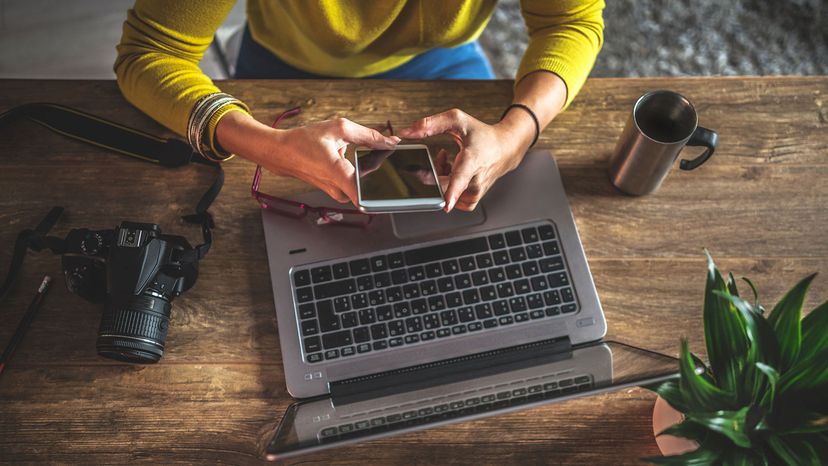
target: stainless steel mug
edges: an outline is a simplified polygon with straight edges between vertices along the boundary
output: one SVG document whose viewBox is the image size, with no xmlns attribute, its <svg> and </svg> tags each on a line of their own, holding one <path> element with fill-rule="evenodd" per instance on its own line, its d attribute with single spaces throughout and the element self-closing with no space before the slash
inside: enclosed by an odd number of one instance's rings
<svg viewBox="0 0 828 466">
<path fill-rule="evenodd" d="M 612 183 L 623 192 L 633 195 L 642 195 L 654 192 L 666 177 L 684 145 L 708 147 L 704 153 L 692 160 L 680 160 L 680 170 L 692 170 L 700 166 L 712 156 L 718 141 L 718 134 L 714 131 L 698 126 L 698 118 L 696 110 L 684 96 L 671 91 L 661 90 L 645 94 L 638 99 L 627 122 L 610 160 L 609 173 Z"/>
</svg>

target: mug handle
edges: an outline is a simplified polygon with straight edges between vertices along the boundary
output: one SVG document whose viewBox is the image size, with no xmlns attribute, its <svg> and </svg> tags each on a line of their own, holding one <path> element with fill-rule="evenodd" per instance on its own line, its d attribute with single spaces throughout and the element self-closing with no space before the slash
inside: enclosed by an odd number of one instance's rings
<svg viewBox="0 0 828 466">
<path fill-rule="evenodd" d="M 715 131 L 698 126 L 686 144 L 689 146 L 703 146 L 708 147 L 706 151 L 696 158 L 691 160 L 686 159 L 680 160 L 680 170 L 692 170 L 699 167 L 709 159 L 713 154 L 718 141 L 719 135 Z"/>
</svg>

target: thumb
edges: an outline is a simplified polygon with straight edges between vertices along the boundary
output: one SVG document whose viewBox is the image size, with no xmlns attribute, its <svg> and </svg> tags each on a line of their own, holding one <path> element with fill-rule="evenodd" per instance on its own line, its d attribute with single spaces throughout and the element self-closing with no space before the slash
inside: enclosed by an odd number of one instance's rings
<svg viewBox="0 0 828 466">
<path fill-rule="evenodd" d="M 408 128 L 403 129 L 398 132 L 402 137 L 409 139 L 421 139 L 449 132 L 461 131 L 465 123 L 466 114 L 458 109 L 453 109 L 448 111 L 426 117 L 416 121 Z"/>
<path fill-rule="evenodd" d="M 395 136 L 384 136 L 378 131 L 358 124 L 346 119 L 341 119 L 336 121 L 340 131 L 339 137 L 345 142 L 359 145 L 374 149 L 391 149 L 400 142 L 400 138 Z"/>
<path fill-rule="evenodd" d="M 447 201 L 446 212 L 450 212 L 454 207 L 460 197 L 467 188 L 472 179 L 475 174 L 475 168 L 462 151 L 458 157 L 453 166 L 448 186 L 445 192 Z"/>
</svg>

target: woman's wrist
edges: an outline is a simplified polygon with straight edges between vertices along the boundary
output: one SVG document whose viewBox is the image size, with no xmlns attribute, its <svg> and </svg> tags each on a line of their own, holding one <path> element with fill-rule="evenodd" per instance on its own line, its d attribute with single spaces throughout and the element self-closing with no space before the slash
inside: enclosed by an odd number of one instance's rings
<svg viewBox="0 0 828 466">
<path fill-rule="evenodd" d="M 216 126 L 215 133 L 216 142 L 224 149 L 257 164 L 272 164 L 273 147 L 278 146 L 285 130 L 274 129 L 258 121 L 246 112 L 234 111 L 223 115 Z"/>
<path fill-rule="evenodd" d="M 506 114 L 502 120 L 494 125 L 501 136 L 500 139 L 510 145 L 509 149 L 521 156 L 528 150 L 535 137 L 536 131 L 536 126 L 531 116 L 521 109 L 513 108 Z"/>
</svg>

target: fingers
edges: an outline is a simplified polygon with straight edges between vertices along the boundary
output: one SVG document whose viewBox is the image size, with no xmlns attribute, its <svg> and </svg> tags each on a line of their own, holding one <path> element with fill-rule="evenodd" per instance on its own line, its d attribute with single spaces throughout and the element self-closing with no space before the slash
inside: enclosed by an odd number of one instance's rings
<svg viewBox="0 0 828 466">
<path fill-rule="evenodd" d="M 390 149 L 400 142 L 400 138 L 396 136 L 384 136 L 379 131 L 369 128 L 363 126 L 344 118 L 338 118 L 333 121 L 339 137 L 345 142 L 359 145 L 375 149 Z"/>
<path fill-rule="evenodd" d="M 444 112 L 423 118 L 415 122 L 408 128 L 402 129 L 398 133 L 401 137 L 409 139 L 420 139 L 449 132 L 454 132 L 465 133 L 465 124 L 467 120 L 467 115 L 460 110 L 455 108 Z"/>
<path fill-rule="evenodd" d="M 445 211 L 450 212 L 454 207 L 461 195 L 465 192 L 476 172 L 476 169 L 470 159 L 465 153 L 461 152 L 458 156 L 453 166 L 451 177 L 445 195 L 447 203 Z"/>
<path fill-rule="evenodd" d="M 450 153 L 445 149 L 440 149 L 437 155 L 434 160 L 436 172 L 440 175 L 447 175 L 451 173 L 451 164 L 448 159 Z"/>
</svg>

